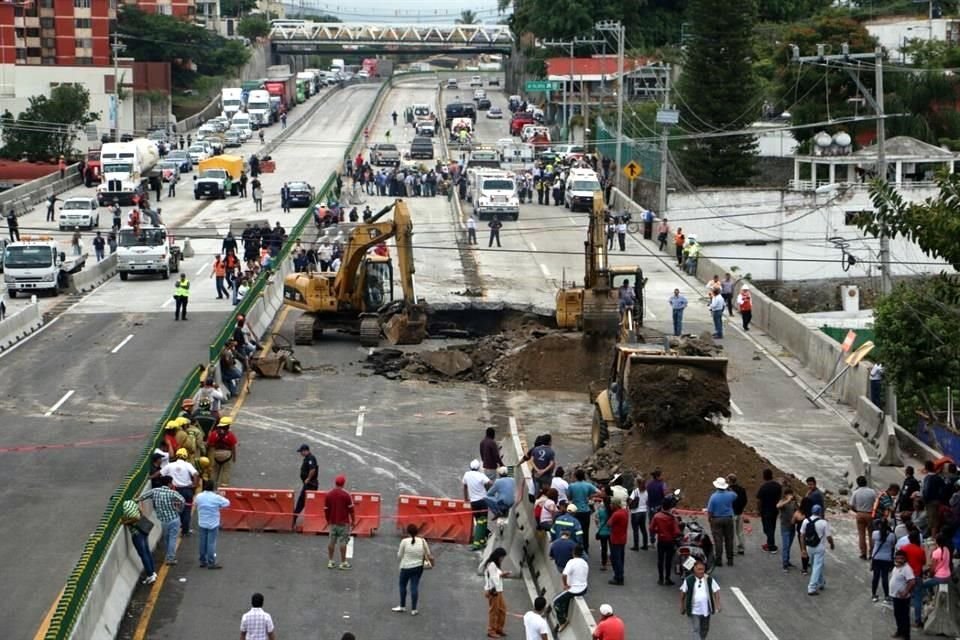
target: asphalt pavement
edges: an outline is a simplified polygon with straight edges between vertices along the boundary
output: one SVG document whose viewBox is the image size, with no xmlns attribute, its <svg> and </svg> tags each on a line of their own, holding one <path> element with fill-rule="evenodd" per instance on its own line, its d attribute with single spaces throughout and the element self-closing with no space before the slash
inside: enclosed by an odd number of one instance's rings
<svg viewBox="0 0 960 640">
<path fill-rule="evenodd" d="M 209 341 L 233 307 L 216 297 L 208 269 L 220 240 L 198 240 L 193 243 L 196 254 L 181 265 L 194 284 L 187 323 L 174 323 L 170 302 L 174 280 L 113 278 L 19 346 L 0 355 L 0 384 L 7 392 L 0 404 L 0 507 L 6 515 L 0 523 L 0 552 L 6 559 L 0 577 L 0 591 L 7 595 L 0 606 L 5 638 L 31 638 L 76 563 L 88 534 L 94 529 L 110 496 L 132 464 L 157 417 L 190 369 L 206 360 Z M 174 227 L 205 228 L 224 233 L 231 220 L 278 219 L 289 229 L 303 211 L 279 215 L 279 190 L 283 180 L 306 179 L 319 186 L 339 164 L 349 135 L 372 100 L 376 87 L 372 85 L 344 89 L 318 110 L 290 142 L 283 144 L 273 155 L 278 167 L 277 174 L 263 176 L 266 214 L 255 214 L 251 200 L 194 201 L 188 175 L 177 197 L 160 201 L 166 223 Z M 39 208 L 20 220 L 23 232 L 52 228 L 43 221 L 45 208 Z M 309 104 L 291 112 L 291 122 L 305 114 Z M 25 554 L 24 532 L 35 534 Z M 92 193 L 92 189 L 78 188 L 65 195 Z M 281 130 L 275 125 L 266 131 L 268 140 Z M 242 151 L 248 155 L 256 147 L 249 144 Z"/>
</svg>

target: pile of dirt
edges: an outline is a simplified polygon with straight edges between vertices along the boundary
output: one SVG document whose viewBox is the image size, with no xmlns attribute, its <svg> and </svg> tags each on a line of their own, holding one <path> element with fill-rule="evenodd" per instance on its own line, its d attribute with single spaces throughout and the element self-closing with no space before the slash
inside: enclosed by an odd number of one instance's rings
<svg viewBox="0 0 960 640">
<path fill-rule="evenodd" d="M 762 471 L 769 467 L 773 472 L 774 478 L 793 487 L 795 491 L 804 491 L 804 485 L 800 480 L 773 465 L 753 448 L 722 432 L 672 434 L 661 437 L 632 430 L 625 434 L 623 448 L 611 444 L 597 451 L 580 465 L 595 480 L 602 481 L 619 472 L 632 476 L 643 476 L 649 479 L 652 469 L 659 467 L 670 490 L 681 489 L 682 495 L 681 508 L 702 509 L 713 491 L 712 482 L 733 472 L 737 477 L 740 485 L 745 488 L 749 499 L 747 511 L 755 511 L 757 506 L 755 497 L 757 490 L 762 483 Z"/>
<path fill-rule="evenodd" d="M 604 380 L 609 365 L 612 342 L 585 341 L 580 335 L 548 330 L 536 324 L 529 324 L 482 337 L 471 343 L 449 347 L 433 351 L 407 352 L 396 349 L 377 349 L 367 357 L 365 368 L 390 379 L 416 379 L 436 382 L 451 381 L 480 382 L 508 390 L 541 390 L 587 392 L 590 383 Z"/>
<path fill-rule="evenodd" d="M 631 366 L 627 382 L 630 417 L 633 425 L 646 432 L 670 432 L 681 430 L 686 433 L 713 430 L 716 416 L 730 416 L 730 390 L 722 368 L 704 368 L 691 364 L 687 365 L 666 362 Z"/>
</svg>

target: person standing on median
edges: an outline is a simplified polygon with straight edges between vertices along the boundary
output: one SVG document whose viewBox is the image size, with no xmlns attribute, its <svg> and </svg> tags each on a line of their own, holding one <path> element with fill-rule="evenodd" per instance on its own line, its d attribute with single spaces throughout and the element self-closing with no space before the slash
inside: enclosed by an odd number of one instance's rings
<svg viewBox="0 0 960 640">
<path fill-rule="evenodd" d="M 706 508 L 714 544 L 715 556 L 715 566 L 722 567 L 724 551 L 726 551 L 728 565 L 733 566 L 734 557 L 734 503 L 737 498 L 737 494 L 730 490 L 726 478 L 719 477 L 713 481 L 714 490 L 709 499 Z"/>
<path fill-rule="evenodd" d="M 693 573 L 685 578 L 680 587 L 681 595 L 681 614 L 689 617 L 694 640 L 705 640 L 709 632 L 711 616 L 720 612 L 719 584 L 707 573 L 704 561 L 697 560 L 694 567 Z"/>
<path fill-rule="evenodd" d="M 356 528 L 356 516 L 352 497 L 344 488 L 346 481 L 346 476 L 341 474 L 335 478 L 335 487 L 326 493 L 324 504 L 324 510 L 329 529 L 328 556 L 327 569 L 334 569 L 338 567 L 333 558 L 338 541 L 340 545 L 340 560 L 339 568 L 344 571 L 353 568 L 347 558 L 347 547 L 350 537 L 351 528 Z"/>
<path fill-rule="evenodd" d="M 133 500 L 125 500 L 122 504 L 121 524 L 127 527 L 131 535 L 131 540 L 141 560 L 144 570 L 144 578 L 141 584 L 148 585 L 153 584 L 157 579 L 153 555 L 149 543 L 149 535 L 154 523 L 141 513 L 138 503 Z"/>
<path fill-rule="evenodd" d="M 165 560 L 167 565 L 177 565 L 176 555 L 178 534 L 180 530 L 180 515 L 185 505 L 185 499 L 171 487 L 173 480 L 170 476 L 161 475 L 158 481 L 160 486 L 146 490 L 137 499 L 137 503 L 148 499 L 152 501 L 154 509 L 163 531 L 165 543 Z"/>
<path fill-rule="evenodd" d="M 675 289 L 672 297 L 667 300 L 672 310 L 673 330 L 673 335 L 679 337 L 682 333 L 682 327 L 684 311 L 688 304 L 687 299 L 680 293 L 679 289 Z"/>
<path fill-rule="evenodd" d="M 293 524 L 295 530 L 298 516 L 303 510 L 305 506 L 307 491 L 315 491 L 319 489 L 317 474 L 318 470 L 318 463 L 315 456 L 312 454 L 308 445 L 305 442 L 298 447 L 297 452 L 301 455 L 302 459 L 300 471 L 300 477 L 302 484 L 301 490 L 294 509 Z"/>
<path fill-rule="evenodd" d="M 220 526 L 220 510 L 230 506 L 229 500 L 215 492 L 213 482 L 207 479 L 203 484 L 203 490 L 194 499 L 198 514 L 199 544 L 199 567 L 214 570 L 223 568 L 217 561 L 216 547 Z"/>
</svg>

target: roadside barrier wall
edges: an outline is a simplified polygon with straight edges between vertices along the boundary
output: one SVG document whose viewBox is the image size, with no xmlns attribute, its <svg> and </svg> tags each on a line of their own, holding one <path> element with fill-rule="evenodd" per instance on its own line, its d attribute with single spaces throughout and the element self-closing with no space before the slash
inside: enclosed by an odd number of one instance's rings
<svg viewBox="0 0 960 640">
<path fill-rule="evenodd" d="M 24 308 L 14 313 L 10 313 L 0 323 L 0 352 L 4 351 L 35 331 L 43 325 L 43 321 L 38 302 L 34 301 Z"/>
<path fill-rule="evenodd" d="M 291 253 L 296 241 L 312 223 L 312 204 L 326 198 L 336 184 L 336 174 L 332 174 L 320 189 L 317 196 L 291 231 L 287 241 L 276 258 L 277 271 L 261 275 L 224 323 L 210 345 L 203 364 L 198 364 L 183 381 L 164 412 L 154 424 L 151 434 L 131 470 L 112 495 L 97 527 L 88 537 L 78 562 L 68 578 L 44 636 L 45 640 L 63 640 L 69 638 L 80 640 L 113 640 L 140 571 L 139 559 L 120 521 L 121 505 L 124 500 L 135 498 L 145 486 L 150 456 L 162 436 L 162 428 L 166 421 L 178 415 L 182 399 L 193 396 L 210 367 L 218 368 L 220 352 L 232 332 L 239 314 L 247 315 L 256 308 L 253 321 L 265 331 L 273 317 L 269 312 L 282 306 L 282 275 L 289 266 Z M 290 125 L 274 142 L 287 139 L 308 119 L 308 114 Z M 68 168 L 67 180 L 74 180 L 73 186 L 80 183 L 77 167 L 72 166 L 72 176 Z M 317 110 L 336 89 L 317 100 L 308 108 Z M 354 147 L 363 130 L 362 125 L 355 133 L 350 148 Z M 151 537 L 151 544 L 159 538 L 159 527 L 155 527 Z M 366 115 L 366 122 L 378 107 L 376 101 Z M 380 89 L 379 100 L 388 87 L 386 82 Z M 39 202 L 50 194 L 44 192 L 36 197 Z M 277 147 L 265 146 L 267 154 Z"/>
<path fill-rule="evenodd" d="M 67 290 L 71 293 L 85 292 L 94 288 L 112 277 L 117 271 L 117 258 L 116 254 L 110 254 L 101 261 L 90 266 L 77 273 L 69 275 Z"/>
<path fill-rule="evenodd" d="M 58 170 L 46 176 L 15 186 L 0 193 L 0 209 L 5 217 L 12 208 L 18 217 L 25 215 L 32 207 L 48 198 L 52 195 L 56 195 L 82 184 L 82 179 L 79 173 L 79 163 L 74 163 L 67 166 L 65 172 L 65 177 L 61 178 Z"/>
</svg>

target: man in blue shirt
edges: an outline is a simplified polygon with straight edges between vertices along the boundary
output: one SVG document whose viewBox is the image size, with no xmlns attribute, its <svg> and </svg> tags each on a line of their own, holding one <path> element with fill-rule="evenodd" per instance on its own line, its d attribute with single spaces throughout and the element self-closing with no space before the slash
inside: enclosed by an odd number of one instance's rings
<svg viewBox="0 0 960 640">
<path fill-rule="evenodd" d="M 672 310 L 673 328 L 674 336 L 680 336 L 682 332 L 683 313 L 688 303 L 686 298 L 680 294 L 679 289 L 675 289 L 673 296 L 667 300 Z"/>
<path fill-rule="evenodd" d="M 493 513 L 494 517 L 500 517 L 506 515 L 514 504 L 516 489 L 515 480 L 508 475 L 508 468 L 500 466 L 497 470 L 498 478 L 487 492 L 486 502 L 490 511 Z"/>
<path fill-rule="evenodd" d="M 560 537 L 551 544 L 549 550 L 549 556 L 555 563 L 561 574 L 567 563 L 573 556 L 573 550 L 576 545 L 572 538 L 572 533 L 568 528 L 560 532 Z"/>
<path fill-rule="evenodd" d="M 715 490 L 708 500 L 707 507 L 708 516 L 713 540 L 716 561 L 715 566 L 719 567 L 723 566 L 723 553 L 725 548 L 728 565 L 733 566 L 734 544 L 734 503 L 737 497 L 736 493 L 729 490 L 729 486 L 725 478 L 719 476 L 713 483 Z"/>
<path fill-rule="evenodd" d="M 220 569 L 221 565 L 216 560 L 216 547 L 220 524 L 220 509 L 230 507 L 230 501 L 214 491 L 213 481 L 205 480 L 203 486 L 203 491 L 193 499 L 198 513 L 198 526 L 200 535 L 199 546 L 199 562 L 201 568 Z"/>
<path fill-rule="evenodd" d="M 567 493 L 570 503 L 576 506 L 577 510 L 574 515 L 580 524 L 583 534 L 582 545 L 586 554 L 588 551 L 591 514 L 591 500 L 598 492 L 597 487 L 587 480 L 584 470 L 578 469 L 574 473 L 575 481 L 568 486 Z"/>
</svg>

